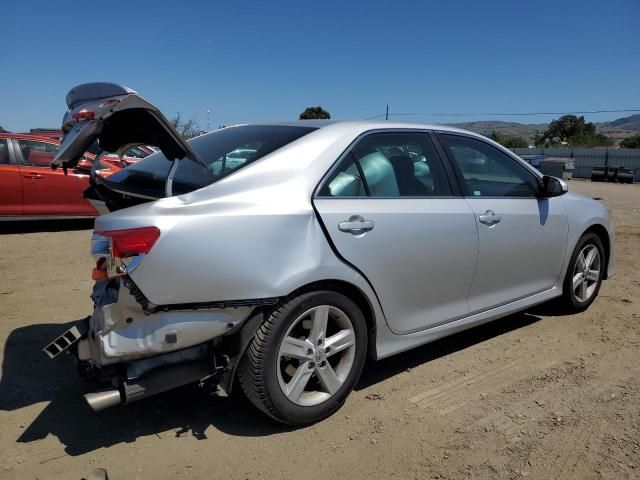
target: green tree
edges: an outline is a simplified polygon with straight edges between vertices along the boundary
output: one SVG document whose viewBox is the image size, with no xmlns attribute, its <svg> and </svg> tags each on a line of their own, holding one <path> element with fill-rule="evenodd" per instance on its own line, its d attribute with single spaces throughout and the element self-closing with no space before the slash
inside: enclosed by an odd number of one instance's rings
<svg viewBox="0 0 640 480">
<path fill-rule="evenodd" d="M 501 143 L 502 145 L 502 141 L 504 141 L 505 136 L 499 132 L 495 130 L 493 130 L 489 136 L 490 139 L 498 143 Z"/>
<path fill-rule="evenodd" d="M 631 136 L 624 139 L 620 142 L 620 146 L 621 148 L 625 148 L 640 149 L 640 134 L 636 134 L 636 135 Z"/>
<path fill-rule="evenodd" d="M 330 113 L 324 109 L 320 105 L 315 107 L 308 107 L 300 114 L 299 118 L 300 120 L 313 119 L 330 119 L 331 117 Z"/>
<path fill-rule="evenodd" d="M 526 138 L 519 136 L 507 136 L 495 130 L 490 134 L 489 138 L 502 145 L 507 148 L 527 148 L 529 144 Z"/>
<path fill-rule="evenodd" d="M 612 140 L 600 133 L 596 133 L 596 128 L 594 124 L 590 122 L 586 122 L 584 116 L 577 117 L 576 115 L 564 115 L 558 119 L 551 122 L 542 136 L 538 138 L 536 144 L 541 145 L 556 145 L 562 142 L 566 142 L 569 146 L 581 146 L 586 147 L 605 146 L 612 145 Z"/>
<path fill-rule="evenodd" d="M 195 137 L 202 134 L 207 132 L 200 129 L 195 119 L 183 120 L 179 111 L 170 121 L 171 124 L 176 130 L 183 138 L 188 139 Z"/>
<path fill-rule="evenodd" d="M 1 125 L 0 128 L 0 133 L 6 132 L 6 131 Z"/>
</svg>

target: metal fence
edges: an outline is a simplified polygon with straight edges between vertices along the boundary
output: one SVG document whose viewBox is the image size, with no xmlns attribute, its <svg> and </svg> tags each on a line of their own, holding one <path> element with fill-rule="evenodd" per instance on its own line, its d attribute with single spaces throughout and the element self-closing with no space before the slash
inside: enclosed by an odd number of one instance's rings
<svg viewBox="0 0 640 480">
<path fill-rule="evenodd" d="M 596 166 L 607 166 L 624 167 L 629 168 L 635 171 L 635 181 L 640 181 L 640 149 L 582 149 L 560 148 L 515 148 L 511 150 L 518 155 L 543 155 L 547 157 L 561 157 L 574 159 L 575 169 L 572 175 L 577 178 L 590 178 L 591 174 L 592 168 Z"/>
</svg>

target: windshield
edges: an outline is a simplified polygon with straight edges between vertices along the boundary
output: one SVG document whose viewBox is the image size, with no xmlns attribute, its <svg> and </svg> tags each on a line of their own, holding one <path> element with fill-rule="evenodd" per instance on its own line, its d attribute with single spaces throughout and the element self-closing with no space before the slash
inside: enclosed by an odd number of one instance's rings
<svg viewBox="0 0 640 480">
<path fill-rule="evenodd" d="M 177 195 L 194 191 L 215 182 L 315 130 L 316 128 L 298 126 L 251 125 L 226 128 L 197 137 L 189 141 L 189 145 L 206 165 L 206 167 L 187 158 L 179 163 L 173 182 L 173 192 Z M 164 197 L 164 186 L 171 164 L 162 153 L 156 153 L 112 175 L 104 182 L 108 185 L 118 184 L 118 189 L 154 197 Z"/>
</svg>

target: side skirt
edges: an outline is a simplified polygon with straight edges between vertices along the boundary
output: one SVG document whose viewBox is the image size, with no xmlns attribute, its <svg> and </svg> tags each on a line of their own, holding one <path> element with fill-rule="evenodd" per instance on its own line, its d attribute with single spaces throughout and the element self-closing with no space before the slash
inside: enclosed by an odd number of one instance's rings
<svg viewBox="0 0 640 480">
<path fill-rule="evenodd" d="M 559 284 L 550 289 L 520 300 L 457 320 L 421 331 L 403 335 L 393 334 L 389 328 L 379 328 L 376 339 L 377 347 L 377 359 L 382 359 L 393 355 L 462 331 L 518 312 L 562 295 L 562 288 Z"/>
</svg>

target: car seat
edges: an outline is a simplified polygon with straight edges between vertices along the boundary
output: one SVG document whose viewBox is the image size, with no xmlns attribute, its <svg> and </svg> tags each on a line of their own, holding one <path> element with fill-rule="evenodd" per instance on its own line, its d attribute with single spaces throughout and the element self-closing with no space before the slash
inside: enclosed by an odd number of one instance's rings
<svg viewBox="0 0 640 480">
<path fill-rule="evenodd" d="M 405 196 L 424 196 L 432 194 L 427 187 L 415 177 L 414 165 L 413 161 L 410 157 L 403 155 L 399 155 L 388 158 L 394 171 L 400 195 Z"/>
</svg>

